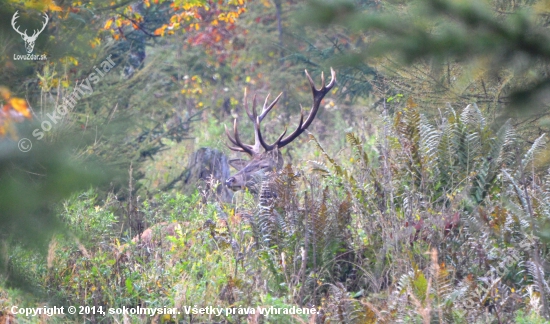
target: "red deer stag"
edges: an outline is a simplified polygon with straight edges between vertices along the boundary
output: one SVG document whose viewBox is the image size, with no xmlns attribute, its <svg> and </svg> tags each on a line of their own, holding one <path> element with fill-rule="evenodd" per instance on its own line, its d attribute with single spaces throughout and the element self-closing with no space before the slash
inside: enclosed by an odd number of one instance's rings
<svg viewBox="0 0 550 324">
<path fill-rule="evenodd" d="M 336 79 L 335 72 L 331 67 L 331 80 L 327 86 L 325 82 L 324 74 L 322 74 L 322 86 L 317 90 L 312 79 L 306 69 L 305 73 L 311 87 L 313 95 L 313 101 L 311 109 L 308 116 L 304 122 L 304 113 L 301 109 L 301 117 L 297 129 L 292 133 L 285 137 L 286 129 L 273 144 L 267 144 L 264 139 L 261 132 L 260 124 L 265 117 L 276 104 L 281 97 L 282 93 L 268 106 L 269 93 L 266 98 L 260 115 L 257 114 L 256 107 L 256 96 L 253 97 L 252 110 L 251 114 L 249 110 L 245 90 L 244 107 L 249 118 L 253 121 L 254 125 L 255 143 L 252 145 L 242 143 L 237 128 L 237 119 L 234 120 L 233 137 L 229 132 L 227 128 L 225 130 L 230 142 L 235 146 L 228 146 L 231 150 L 248 154 L 252 160 L 233 159 L 228 163 L 235 168 L 238 172 L 226 180 L 226 185 L 231 189 L 235 191 L 247 188 L 252 190 L 257 182 L 267 173 L 281 170 L 284 164 L 282 156 L 279 150 L 294 140 L 307 129 L 314 119 L 319 109 L 322 100 L 335 84 Z M 264 148 L 264 152 L 260 151 L 260 146 Z"/>
</svg>

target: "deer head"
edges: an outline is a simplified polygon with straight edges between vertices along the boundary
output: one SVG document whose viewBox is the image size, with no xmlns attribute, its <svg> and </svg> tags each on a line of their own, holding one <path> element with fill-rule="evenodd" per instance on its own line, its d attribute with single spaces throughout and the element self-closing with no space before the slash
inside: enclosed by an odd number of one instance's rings
<svg viewBox="0 0 550 324">
<path fill-rule="evenodd" d="M 19 33 L 25 42 L 25 45 L 27 53 L 31 54 L 34 48 L 35 42 L 40 33 L 44 30 L 49 20 L 48 16 L 44 13 L 44 17 L 45 21 L 42 27 L 39 31 L 35 29 L 32 35 L 30 36 L 26 34 L 27 30 L 23 31 L 25 32 L 20 32 L 17 26 L 16 25 L 16 21 L 18 17 L 18 11 L 16 11 L 13 16 L 11 21 L 13 29 L 18 33 Z"/>
<path fill-rule="evenodd" d="M 248 154 L 252 158 L 249 160 L 235 159 L 229 161 L 229 164 L 235 168 L 238 172 L 226 180 L 226 185 L 231 189 L 235 191 L 246 188 L 252 188 L 259 178 L 271 172 L 275 172 L 282 169 L 284 162 L 279 149 L 290 143 L 294 140 L 307 129 L 314 119 L 320 106 L 322 100 L 327 93 L 331 90 L 334 85 L 336 80 L 334 71 L 331 67 L 331 80 L 327 86 L 325 82 L 324 74 L 322 74 L 322 85 L 320 89 L 316 89 L 313 81 L 306 69 L 305 73 L 311 87 L 313 96 L 313 101 L 311 109 L 308 116 L 304 122 L 304 113 L 301 109 L 301 117 L 297 129 L 289 135 L 285 137 L 287 130 L 284 131 L 273 144 L 267 144 L 261 132 L 260 124 L 265 117 L 276 104 L 281 97 L 282 93 L 274 99 L 275 100 L 268 105 L 269 95 L 266 98 L 260 115 L 257 114 L 256 107 L 256 96 L 253 97 L 252 110 L 252 114 L 249 110 L 245 90 L 244 107 L 248 116 L 254 124 L 255 143 L 252 145 L 242 143 L 238 132 L 237 119 L 234 120 L 233 135 L 230 134 L 227 128 L 225 130 L 229 140 L 234 146 L 228 146 L 231 150 Z"/>
</svg>

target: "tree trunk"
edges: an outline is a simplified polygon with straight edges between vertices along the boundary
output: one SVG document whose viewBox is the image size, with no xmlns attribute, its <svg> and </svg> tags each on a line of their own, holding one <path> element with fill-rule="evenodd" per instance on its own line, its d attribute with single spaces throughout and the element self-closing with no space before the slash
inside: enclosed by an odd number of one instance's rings
<svg viewBox="0 0 550 324">
<path fill-rule="evenodd" d="M 205 193 L 205 197 L 210 198 L 214 192 L 223 201 L 231 201 L 232 196 L 232 192 L 226 187 L 225 182 L 230 175 L 230 171 L 227 156 L 217 149 L 207 148 L 201 148 L 193 153 L 189 161 L 188 168 L 188 172 L 183 182 L 183 191 L 186 193 L 191 193 L 198 188 L 201 192 Z"/>
</svg>

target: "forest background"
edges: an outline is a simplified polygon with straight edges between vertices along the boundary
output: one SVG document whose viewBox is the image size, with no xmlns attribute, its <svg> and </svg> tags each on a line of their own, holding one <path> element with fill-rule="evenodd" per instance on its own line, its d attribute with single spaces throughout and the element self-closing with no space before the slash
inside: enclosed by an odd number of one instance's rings
<svg viewBox="0 0 550 324">
<path fill-rule="evenodd" d="M 225 314 L 220 318 L 188 315 L 154 317 L 156 322 L 310 322 L 343 323 L 446 322 L 545 323 L 550 315 L 549 297 L 550 187 L 547 176 L 550 154 L 544 143 L 548 129 L 550 34 L 548 30 L 550 2 L 501 0 L 321 1 L 202 1 L 30 1 L 0 0 L 0 240 L 0 322 L 15 319 L 10 306 L 75 305 L 103 307 L 164 307 L 205 306 L 267 308 L 297 306 L 315 308 L 320 314 L 265 317 L 255 314 Z M 303 70 L 307 69 L 316 83 L 333 68 L 338 82 L 324 100 L 319 114 L 306 135 L 282 151 L 288 165 L 279 176 L 277 201 L 267 209 L 255 194 L 241 191 L 228 200 L 219 194 L 223 183 L 187 182 L 195 151 L 205 146 L 235 157 L 227 148 L 224 127 L 243 114 L 244 88 L 261 98 L 283 92 L 281 100 L 263 127 L 271 141 L 285 126 L 296 127 L 301 106 L 308 107 L 312 97 Z M 162 221 L 182 224 L 165 244 L 146 248 L 129 242 L 133 236 Z M 64 114 L 55 114 L 57 106 L 109 59 L 115 64 Z M 141 316 L 90 314 L 33 319 L 37 321 L 150 322 Z M 35 43 L 33 54 L 46 55 L 46 60 L 16 60 L 28 52 L 17 30 L 41 30 L 46 13 L 48 21 Z M 252 135 L 252 126 L 242 123 L 244 137 Z"/>
</svg>

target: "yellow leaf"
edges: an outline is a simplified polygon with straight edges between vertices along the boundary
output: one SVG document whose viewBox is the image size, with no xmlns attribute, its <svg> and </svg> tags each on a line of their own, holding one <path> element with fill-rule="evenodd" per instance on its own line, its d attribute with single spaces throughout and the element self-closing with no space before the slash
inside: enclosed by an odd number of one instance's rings
<svg viewBox="0 0 550 324">
<path fill-rule="evenodd" d="M 78 60 L 75 58 L 71 56 L 69 56 L 68 59 L 73 65 L 78 66 Z"/>
<path fill-rule="evenodd" d="M 58 7 L 52 0 L 52 2 L 48 4 L 48 9 L 51 11 L 55 11 L 59 12 L 63 10 L 62 9 L 59 5 Z"/>
<path fill-rule="evenodd" d="M 110 29 L 111 26 L 113 22 L 113 19 L 109 19 L 105 24 L 104 29 Z"/>
<path fill-rule="evenodd" d="M 407 107 L 410 108 L 414 108 L 418 106 L 414 101 L 412 97 L 409 97 L 407 100 Z"/>
<path fill-rule="evenodd" d="M 10 92 L 8 88 L 1 86 L 0 87 L 0 95 L 4 100 L 8 100 L 10 97 Z"/>
</svg>

